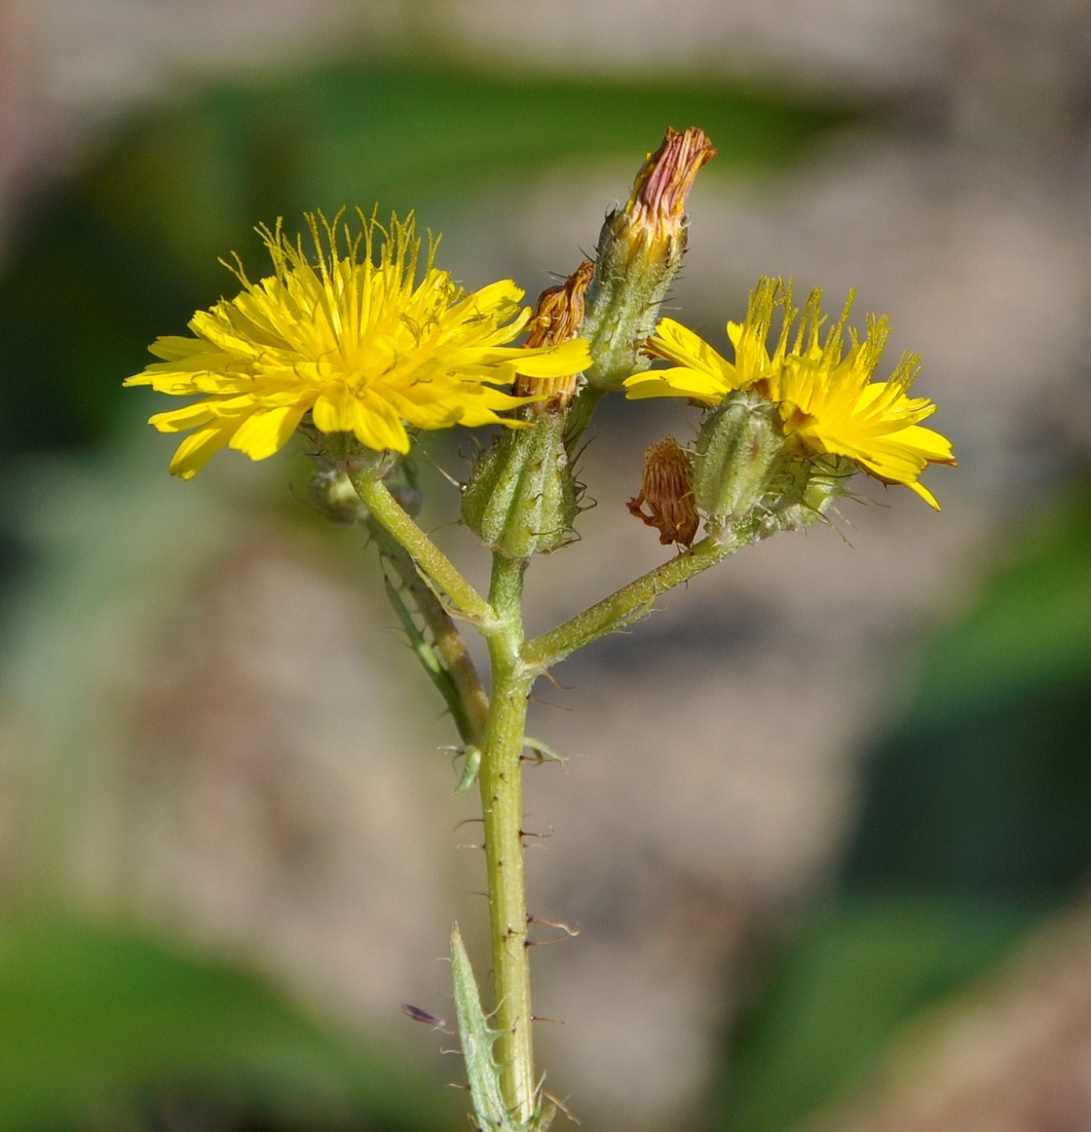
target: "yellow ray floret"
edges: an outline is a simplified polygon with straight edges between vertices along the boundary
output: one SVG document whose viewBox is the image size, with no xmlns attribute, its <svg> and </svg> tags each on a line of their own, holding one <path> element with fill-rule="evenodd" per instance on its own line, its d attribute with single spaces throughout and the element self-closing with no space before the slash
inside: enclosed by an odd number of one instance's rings
<svg viewBox="0 0 1091 1132">
<path fill-rule="evenodd" d="M 840 318 L 821 340 L 820 290 L 812 291 L 796 330 L 799 313 L 791 304 L 791 280 L 762 279 L 752 294 L 745 322 L 726 324 L 736 359 L 731 363 L 698 336 L 670 318 L 661 321 L 646 348 L 650 354 L 673 363 L 672 369 L 643 371 L 624 382 L 630 399 L 676 395 L 716 407 L 733 390 L 754 389 L 778 405 L 786 439 L 805 454 L 831 454 L 852 459 L 860 468 L 884 482 L 904 484 L 938 510 L 936 499 L 918 480 L 928 463 L 955 465 L 951 443 L 940 434 L 919 424 L 937 408 L 931 400 L 908 395 L 919 368 L 917 356 L 904 354 L 888 381 L 871 380 L 890 331 L 885 317 L 867 316 L 867 335 L 862 342 L 851 327 L 845 349 L 846 322 L 854 299 L 851 293 Z M 782 307 L 782 328 L 771 354 L 768 346 L 775 310 Z"/>
<path fill-rule="evenodd" d="M 367 448 L 407 453 L 411 444 L 407 428 L 430 429 L 498 423 L 520 428 L 523 423 L 498 415 L 525 402 L 505 391 L 517 372 L 546 377 L 574 374 L 590 366 L 587 344 L 583 339 L 536 350 L 508 346 L 520 334 L 531 312 L 518 306 L 524 292 L 511 281 L 500 281 L 468 294 L 434 263 L 434 240 L 423 258 L 413 219 L 392 219 L 388 228 L 358 212 L 359 228 L 337 217 L 330 223 L 320 214 L 305 216 L 313 254 L 284 234 L 282 227 L 258 229 L 272 259 L 273 274 L 252 283 L 237 258 L 231 269 L 243 288 L 236 296 L 195 314 L 188 326 L 194 337 L 160 337 L 149 349 L 160 361 L 126 380 L 125 385 L 149 385 L 161 393 L 201 398 L 182 408 L 157 414 L 148 422 L 162 432 L 190 432 L 174 454 L 170 472 L 188 479 L 225 445 L 261 460 L 283 447 L 308 412 L 319 431 L 352 433 Z"/>
</svg>

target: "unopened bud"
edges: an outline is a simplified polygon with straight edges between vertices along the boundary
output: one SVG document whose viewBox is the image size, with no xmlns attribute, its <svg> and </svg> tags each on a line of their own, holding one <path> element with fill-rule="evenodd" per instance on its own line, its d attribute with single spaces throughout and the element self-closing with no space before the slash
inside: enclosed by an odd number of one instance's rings
<svg viewBox="0 0 1091 1132">
<path fill-rule="evenodd" d="M 595 280 L 589 292 L 585 336 L 591 340 L 595 363 L 587 376 L 590 384 L 602 390 L 618 389 L 625 379 L 650 364 L 639 352 L 656 325 L 659 307 L 680 267 L 686 245 L 685 203 L 698 171 L 716 152 L 701 129 L 692 127 L 681 133 L 669 128 L 660 149 L 649 155 L 638 175 L 627 205 L 608 214 L 599 237 Z"/>
<path fill-rule="evenodd" d="M 792 481 L 783 485 L 777 505 L 783 529 L 801 529 L 823 520 L 837 499 L 844 496 L 857 469 L 855 463 L 846 457 L 827 455 L 813 455 L 805 458 L 797 457 L 790 460 L 785 471 Z"/>
<path fill-rule="evenodd" d="M 309 497 L 313 506 L 333 522 L 340 524 L 349 524 L 364 521 L 368 516 L 368 511 L 356 492 L 348 475 L 342 470 L 324 465 L 312 473 L 309 482 Z"/>
<path fill-rule="evenodd" d="M 571 540 L 573 523 L 578 510 L 575 487 L 564 442 L 564 414 L 546 413 L 537 418 L 532 428 L 504 432 L 490 449 L 483 452 L 462 495 L 462 520 L 492 549 L 518 561 L 553 550 Z"/>
<path fill-rule="evenodd" d="M 766 501 L 782 469 L 785 444 L 782 423 L 776 406 L 757 393 L 736 392 L 728 395 L 718 407 L 707 414 L 700 430 L 695 461 L 694 492 L 697 506 L 716 525 L 741 516 Z"/>
<path fill-rule="evenodd" d="M 627 503 L 629 512 L 660 532 L 660 544 L 667 545 L 673 542 L 689 548 L 696 535 L 700 520 L 694 502 L 692 458 L 672 436 L 666 436 L 653 444 L 646 452 L 641 491 Z"/>
</svg>

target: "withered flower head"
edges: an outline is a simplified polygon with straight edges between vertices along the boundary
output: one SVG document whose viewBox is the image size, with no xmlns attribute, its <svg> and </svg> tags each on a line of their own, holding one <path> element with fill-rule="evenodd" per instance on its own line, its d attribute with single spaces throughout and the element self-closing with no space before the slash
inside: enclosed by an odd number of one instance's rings
<svg viewBox="0 0 1091 1132">
<path fill-rule="evenodd" d="M 578 338 L 583 326 L 585 307 L 585 294 L 594 276 L 595 267 L 593 262 L 585 259 L 563 284 L 546 289 L 540 294 L 535 312 L 529 324 L 529 332 L 525 347 L 535 349 L 557 345 Z M 564 411 L 575 394 L 579 373 L 564 376 L 541 378 L 518 374 L 513 390 L 517 396 L 540 396 L 544 399 L 531 406 L 533 411 Z"/>
<path fill-rule="evenodd" d="M 685 204 L 699 169 L 717 153 L 706 134 L 699 127 L 691 127 L 681 132 L 668 127 L 663 143 L 654 153 L 649 154 L 637 177 L 624 214 L 630 226 L 647 230 L 653 241 L 677 241 L 684 238 Z"/>
<path fill-rule="evenodd" d="M 665 545 L 675 542 L 689 548 L 696 536 L 699 520 L 693 493 L 693 469 L 690 455 L 669 435 L 657 441 L 646 451 L 641 492 L 627 503 L 630 513 L 660 531 L 660 543 Z M 643 509 L 646 504 L 648 512 Z"/>
<path fill-rule="evenodd" d="M 597 247 L 596 277 L 588 297 L 588 313 L 584 334 L 590 341 L 594 364 L 586 377 L 593 388 L 606 392 L 618 389 L 627 377 L 647 367 L 649 361 L 641 352 L 658 319 L 658 310 L 682 264 L 687 241 L 686 200 L 700 169 L 716 152 L 706 134 L 696 126 L 680 132 L 669 128 L 660 147 L 646 158 L 637 175 L 628 203 L 609 212 L 601 230 Z"/>
</svg>

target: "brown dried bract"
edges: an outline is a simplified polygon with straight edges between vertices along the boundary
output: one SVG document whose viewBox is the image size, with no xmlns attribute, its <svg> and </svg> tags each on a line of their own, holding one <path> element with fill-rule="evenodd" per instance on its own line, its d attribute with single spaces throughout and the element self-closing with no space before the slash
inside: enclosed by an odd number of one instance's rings
<svg viewBox="0 0 1091 1132">
<path fill-rule="evenodd" d="M 654 443 L 646 452 L 641 492 L 627 503 L 630 513 L 660 532 L 660 543 L 666 545 L 674 542 L 689 548 L 698 531 L 699 519 L 693 496 L 693 473 L 691 457 L 670 435 Z"/>
</svg>

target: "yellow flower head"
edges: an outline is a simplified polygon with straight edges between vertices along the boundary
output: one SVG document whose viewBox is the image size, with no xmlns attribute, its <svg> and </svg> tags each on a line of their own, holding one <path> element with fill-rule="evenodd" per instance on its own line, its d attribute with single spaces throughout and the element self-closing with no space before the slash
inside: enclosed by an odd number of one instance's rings
<svg viewBox="0 0 1091 1132">
<path fill-rule="evenodd" d="M 320 214 L 305 216 L 315 256 L 305 253 L 302 237 L 291 242 L 280 226 L 258 229 L 272 258 L 273 274 L 252 283 L 237 258 L 231 269 L 243 287 L 237 296 L 196 313 L 188 325 L 194 337 L 160 337 L 149 349 L 161 360 L 126 380 L 125 385 L 150 385 L 160 393 L 200 396 L 193 404 L 153 416 L 149 423 L 164 433 L 194 430 L 177 448 L 170 471 L 189 479 L 225 444 L 260 460 L 282 448 L 308 412 L 319 431 L 352 433 L 367 448 L 407 453 L 411 442 L 406 428 L 430 429 L 498 423 L 521 428 L 524 423 L 497 415 L 526 401 L 501 390 L 519 373 L 548 377 L 576 373 L 591 364 L 585 340 L 535 350 L 510 347 L 531 314 L 518 306 L 524 292 L 511 281 L 500 281 L 468 294 L 434 263 L 435 242 L 430 240 L 424 263 L 413 219 L 392 219 L 389 229 L 359 212 L 360 230 L 336 217 L 331 223 Z"/>
<path fill-rule="evenodd" d="M 871 380 L 889 333 L 887 318 L 868 315 L 864 341 L 849 327 L 847 352 L 843 338 L 854 295 L 850 293 L 840 319 L 821 340 L 820 290 L 811 293 L 794 336 L 793 329 L 800 312 L 792 306 L 791 281 L 763 278 L 752 293 L 745 322 L 726 324 L 736 361 L 730 362 L 694 333 L 671 319 L 662 320 L 647 345 L 648 353 L 675 363 L 674 368 L 637 374 L 625 381 L 628 398 L 686 397 L 714 407 L 735 390 L 753 389 L 777 405 L 787 441 L 806 455 L 827 454 L 848 458 L 871 475 L 887 483 L 903 483 L 938 510 L 936 498 L 917 480 L 928 464 L 956 464 L 949 440 L 918 423 L 936 411 L 933 401 L 908 395 L 919 368 L 918 356 L 905 354 L 888 381 Z M 776 308 L 781 306 L 783 319 L 779 339 L 771 355 L 767 346 Z"/>
</svg>

